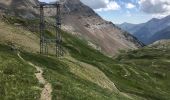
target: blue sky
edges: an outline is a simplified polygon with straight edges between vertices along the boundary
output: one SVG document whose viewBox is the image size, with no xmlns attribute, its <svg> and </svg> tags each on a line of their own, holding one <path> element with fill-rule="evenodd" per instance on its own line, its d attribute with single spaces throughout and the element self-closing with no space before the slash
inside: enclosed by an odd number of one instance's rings
<svg viewBox="0 0 170 100">
<path fill-rule="evenodd" d="M 81 0 L 82 2 L 90 7 L 96 11 L 100 16 L 109 21 L 111 21 L 116 24 L 124 23 L 125 22 L 137 24 L 139 23 L 143 23 L 153 18 L 161 18 L 166 16 L 170 14 L 170 0 Z M 40 1 L 48 2 L 57 1 L 55 0 L 42 0 Z"/>
</svg>

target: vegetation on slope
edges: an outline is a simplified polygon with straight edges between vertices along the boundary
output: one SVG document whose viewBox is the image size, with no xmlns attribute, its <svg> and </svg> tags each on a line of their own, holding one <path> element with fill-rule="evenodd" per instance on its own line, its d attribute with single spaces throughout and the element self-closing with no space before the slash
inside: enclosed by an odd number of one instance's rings
<svg viewBox="0 0 170 100">
<path fill-rule="evenodd" d="M 120 55 L 117 59 L 119 63 L 120 63 L 125 67 L 127 71 L 129 71 L 131 75 L 127 76 L 126 79 L 127 79 L 129 84 L 126 85 L 132 87 L 130 88 L 122 88 L 122 90 L 134 94 L 144 97 L 150 100 L 169 100 L 170 98 L 170 90 L 168 87 L 170 86 L 169 82 L 170 84 L 170 49 L 168 48 L 161 48 L 159 49 L 151 47 L 147 47 L 139 50 L 129 52 L 125 54 Z"/>
<path fill-rule="evenodd" d="M 66 46 L 70 52 L 72 56 L 73 57 L 78 60 L 92 65 L 95 66 L 105 73 L 116 85 L 118 88 L 120 90 L 127 93 L 134 94 L 147 99 L 158 100 L 169 100 L 170 98 L 170 89 L 168 88 L 170 84 L 169 85 L 170 77 L 169 71 L 170 72 L 169 66 L 170 62 L 170 49 L 168 48 L 161 48 L 159 49 L 150 47 L 146 47 L 142 49 L 137 50 L 128 52 L 123 54 L 119 56 L 114 60 L 103 55 L 97 51 L 94 51 L 82 42 L 79 40 L 74 38 L 71 41 L 67 40 L 67 43 L 71 43 L 72 46 Z"/>
<path fill-rule="evenodd" d="M 133 51 L 128 52 L 120 55 L 114 60 L 110 58 L 105 56 L 98 51 L 95 50 L 88 46 L 86 42 L 71 35 L 66 33 L 63 33 L 64 39 L 65 40 L 63 45 L 69 52 L 72 57 L 78 61 L 86 63 L 96 67 L 104 73 L 112 82 L 116 84 L 117 88 L 121 91 L 126 93 L 130 95 L 134 98 L 137 99 L 160 100 L 169 100 L 170 96 L 170 92 L 168 88 L 169 86 L 169 69 L 168 67 L 170 62 L 168 60 L 170 56 L 169 53 L 169 49 L 166 48 L 165 50 L 160 49 L 148 48 L 147 47 L 139 50 Z M 43 58 L 37 55 L 39 57 L 27 55 L 27 59 L 30 60 L 34 61 L 34 62 L 42 65 L 43 66 L 46 61 L 46 66 L 47 68 L 51 66 L 48 65 L 54 66 L 52 67 L 56 68 L 57 73 L 65 73 L 61 71 L 68 69 L 69 71 L 66 73 L 70 73 L 68 68 L 69 68 L 67 64 L 65 62 L 63 63 L 64 58 L 62 58 L 57 62 L 49 64 L 52 59 L 49 61 L 43 59 L 51 59 L 49 58 Z M 74 92 L 77 88 L 72 88 L 75 86 L 71 86 L 67 92 L 69 91 L 71 92 L 67 94 L 65 93 L 60 93 L 65 97 L 69 94 L 68 100 L 70 97 L 80 99 L 88 99 L 93 98 L 89 94 L 90 92 L 83 89 L 79 87 L 80 91 Z M 102 93 L 97 95 L 97 99 L 107 99 L 111 99 L 112 95 L 109 95 L 113 93 L 107 89 L 104 89 Z M 49 72 L 50 73 L 46 73 L 46 74 L 50 80 L 58 80 L 59 84 L 63 87 L 66 86 L 70 86 L 68 85 L 63 85 L 63 82 L 66 82 L 67 78 L 65 81 L 61 82 L 60 76 L 56 77 L 57 75 L 54 75 L 55 77 L 50 76 L 51 73 L 55 73 L 56 74 L 56 72 Z M 95 89 L 95 85 L 90 86 L 89 83 L 83 82 L 83 86 L 86 83 L 87 86 L 96 91 L 100 91 L 99 90 Z M 78 76 L 72 75 L 67 75 L 70 77 L 75 78 Z M 74 84 L 72 85 L 76 85 L 77 84 L 73 82 L 69 82 Z M 36 58 L 37 59 L 42 59 L 37 62 Z M 83 90 L 87 91 L 83 93 Z M 60 66 L 62 68 L 57 68 Z M 91 98 L 86 98 L 86 97 L 90 97 Z M 55 93 L 53 94 L 57 94 L 59 93 Z M 68 67 L 63 67 L 66 66 Z M 105 97 L 107 98 L 102 98 Z"/>
<path fill-rule="evenodd" d="M 55 100 L 59 98 L 66 100 L 74 99 L 75 100 L 89 100 L 87 99 L 94 100 L 92 99 L 99 100 L 107 100 L 111 99 L 118 100 L 122 99 L 125 100 L 130 100 L 127 98 L 120 94 L 120 96 L 116 91 L 112 91 L 107 88 L 104 88 L 100 86 L 89 80 L 88 79 L 91 77 L 87 77 L 87 81 L 81 77 L 72 72 L 70 67 L 74 67 L 76 66 L 81 68 L 82 73 L 83 75 L 83 65 L 80 65 L 78 60 L 74 62 L 66 57 L 62 58 L 57 58 L 52 56 L 48 57 L 36 54 L 25 53 L 24 52 L 22 56 L 29 61 L 31 61 L 36 64 L 43 67 L 45 71 L 44 76 L 45 77 L 52 83 L 53 87 L 53 99 Z M 93 49 L 87 45 L 85 41 L 79 39 L 67 33 L 63 33 L 64 39 L 65 40 L 63 46 L 64 44 L 65 49 L 72 51 L 76 53 L 76 51 L 79 52 L 85 52 L 93 54 L 97 56 L 98 55 L 102 57 L 106 57 L 104 55 Z M 74 55 L 72 52 L 71 55 L 73 54 Z"/>
<path fill-rule="evenodd" d="M 16 54 L 11 48 L 6 46 L 0 45 L 0 100 L 22 100 L 26 99 L 29 100 L 36 100 L 38 99 L 40 95 L 39 94 L 41 90 L 40 91 L 40 86 L 34 75 L 35 69 L 32 67 L 24 63 L 18 58 Z"/>
<path fill-rule="evenodd" d="M 125 52 L 121 54 L 115 59 L 110 58 L 104 55 L 98 51 L 90 47 L 86 41 L 77 37 L 72 35 L 65 32 L 61 32 L 64 38 L 63 46 L 67 54 L 63 57 L 57 58 L 54 56 L 45 56 L 37 54 L 29 53 L 25 51 L 22 51 L 22 56 L 27 60 L 42 67 L 44 70 L 44 77 L 52 84 L 53 90 L 53 100 L 60 99 L 68 100 L 72 99 L 77 100 L 85 100 L 89 99 L 100 100 L 107 100 L 111 99 L 116 100 L 128 100 L 129 98 L 116 91 L 115 89 L 110 89 L 109 85 L 102 81 L 100 81 L 104 79 L 95 79 L 98 77 L 97 73 L 92 74 L 90 73 L 93 68 L 89 69 L 89 73 L 84 68 L 88 65 L 96 68 L 106 76 L 107 81 L 114 83 L 119 90 L 129 95 L 135 100 L 170 100 L 170 89 L 168 88 L 170 85 L 170 76 L 169 72 L 170 72 L 169 66 L 170 62 L 170 52 L 169 48 L 161 48 L 145 47 L 145 48 L 133 51 Z M 54 36 L 48 30 L 49 36 Z M 77 70 L 82 73 L 77 74 Z M 5 52 L 10 54 L 10 51 Z M 32 71 L 32 75 L 34 74 Z M 89 76 L 85 74 L 89 74 Z"/>
</svg>

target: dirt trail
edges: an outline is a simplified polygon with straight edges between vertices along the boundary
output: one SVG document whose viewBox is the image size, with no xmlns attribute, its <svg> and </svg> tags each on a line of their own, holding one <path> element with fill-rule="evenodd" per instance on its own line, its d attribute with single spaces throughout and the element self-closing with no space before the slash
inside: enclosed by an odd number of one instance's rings
<svg viewBox="0 0 170 100">
<path fill-rule="evenodd" d="M 43 74 L 43 69 L 42 71 L 41 67 L 37 66 L 30 62 L 25 60 L 21 57 L 20 53 L 18 53 L 18 57 L 25 62 L 26 62 L 30 65 L 36 68 L 37 72 L 35 73 L 37 80 L 38 78 L 39 83 L 43 84 L 44 86 L 42 89 L 41 96 L 40 100 L 51 100 L 52 98 L 51 94 L 52 90 L 52 88 L 51 84 L 47 82 L 44 78 L 42 74 Z"/>
</svg>

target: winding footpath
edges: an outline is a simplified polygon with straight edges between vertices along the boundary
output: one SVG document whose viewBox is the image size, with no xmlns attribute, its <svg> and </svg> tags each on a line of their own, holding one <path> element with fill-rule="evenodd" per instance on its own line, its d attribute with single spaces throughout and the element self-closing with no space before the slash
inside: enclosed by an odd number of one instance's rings
<svg viewBox="0 0 170 100">
<path fill-rule="evenodd" d="M 39 83 L 44 85 L 44 87 L 42 89 L 40 100 L 51 100 L 52 98 L 51 94 L 52 90 L 52 87 L 50 83 L 46 81 L 44 77 L 43 76 L 43 69 L 42 71 L 41 67 L 37 66 L 30 62 L 25 60 L 21 57 L 20 53 L 18 51 L 18 54 L 17 54 L 19 58 L 23 61 L 27 63 L 35 68 L 36 68 L 37 72 L 35 73 L 37 80 L 38 78 Z"/>
</svg>

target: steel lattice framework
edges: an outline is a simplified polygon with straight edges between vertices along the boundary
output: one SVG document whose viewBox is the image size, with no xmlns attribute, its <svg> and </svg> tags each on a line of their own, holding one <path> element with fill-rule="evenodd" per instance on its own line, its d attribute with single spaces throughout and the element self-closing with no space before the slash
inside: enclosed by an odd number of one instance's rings
<svg viewBox="0 0 170 100">
<path fill-rule="evenodd" d="M 37 8 L 41 9 L 40 10 L 40 28 L 39 26 L 40 33 L 40 54 L 46 54 L 47 56 L 48 52 L 48 44 L 53 43 L 55 43 L 56 52 L 56 56 L 59 57 L 64 55 L 62 47 L 62 43 L 61 28 L 61 6 L 59 2 L 51 4 L 45 3 L 40 2 L 38 6 L 34 7 Z M 46 35 L 45 30 L 46 30 L 45 23 L 45 17 L 44 8 L 56 8 L 56 14 L 55 18 L 56 18 L 55 28 L 56 32 L 56 36 L 55 39 L 50 39 L 45 37 L 45 33 Z"/>
</svg>

